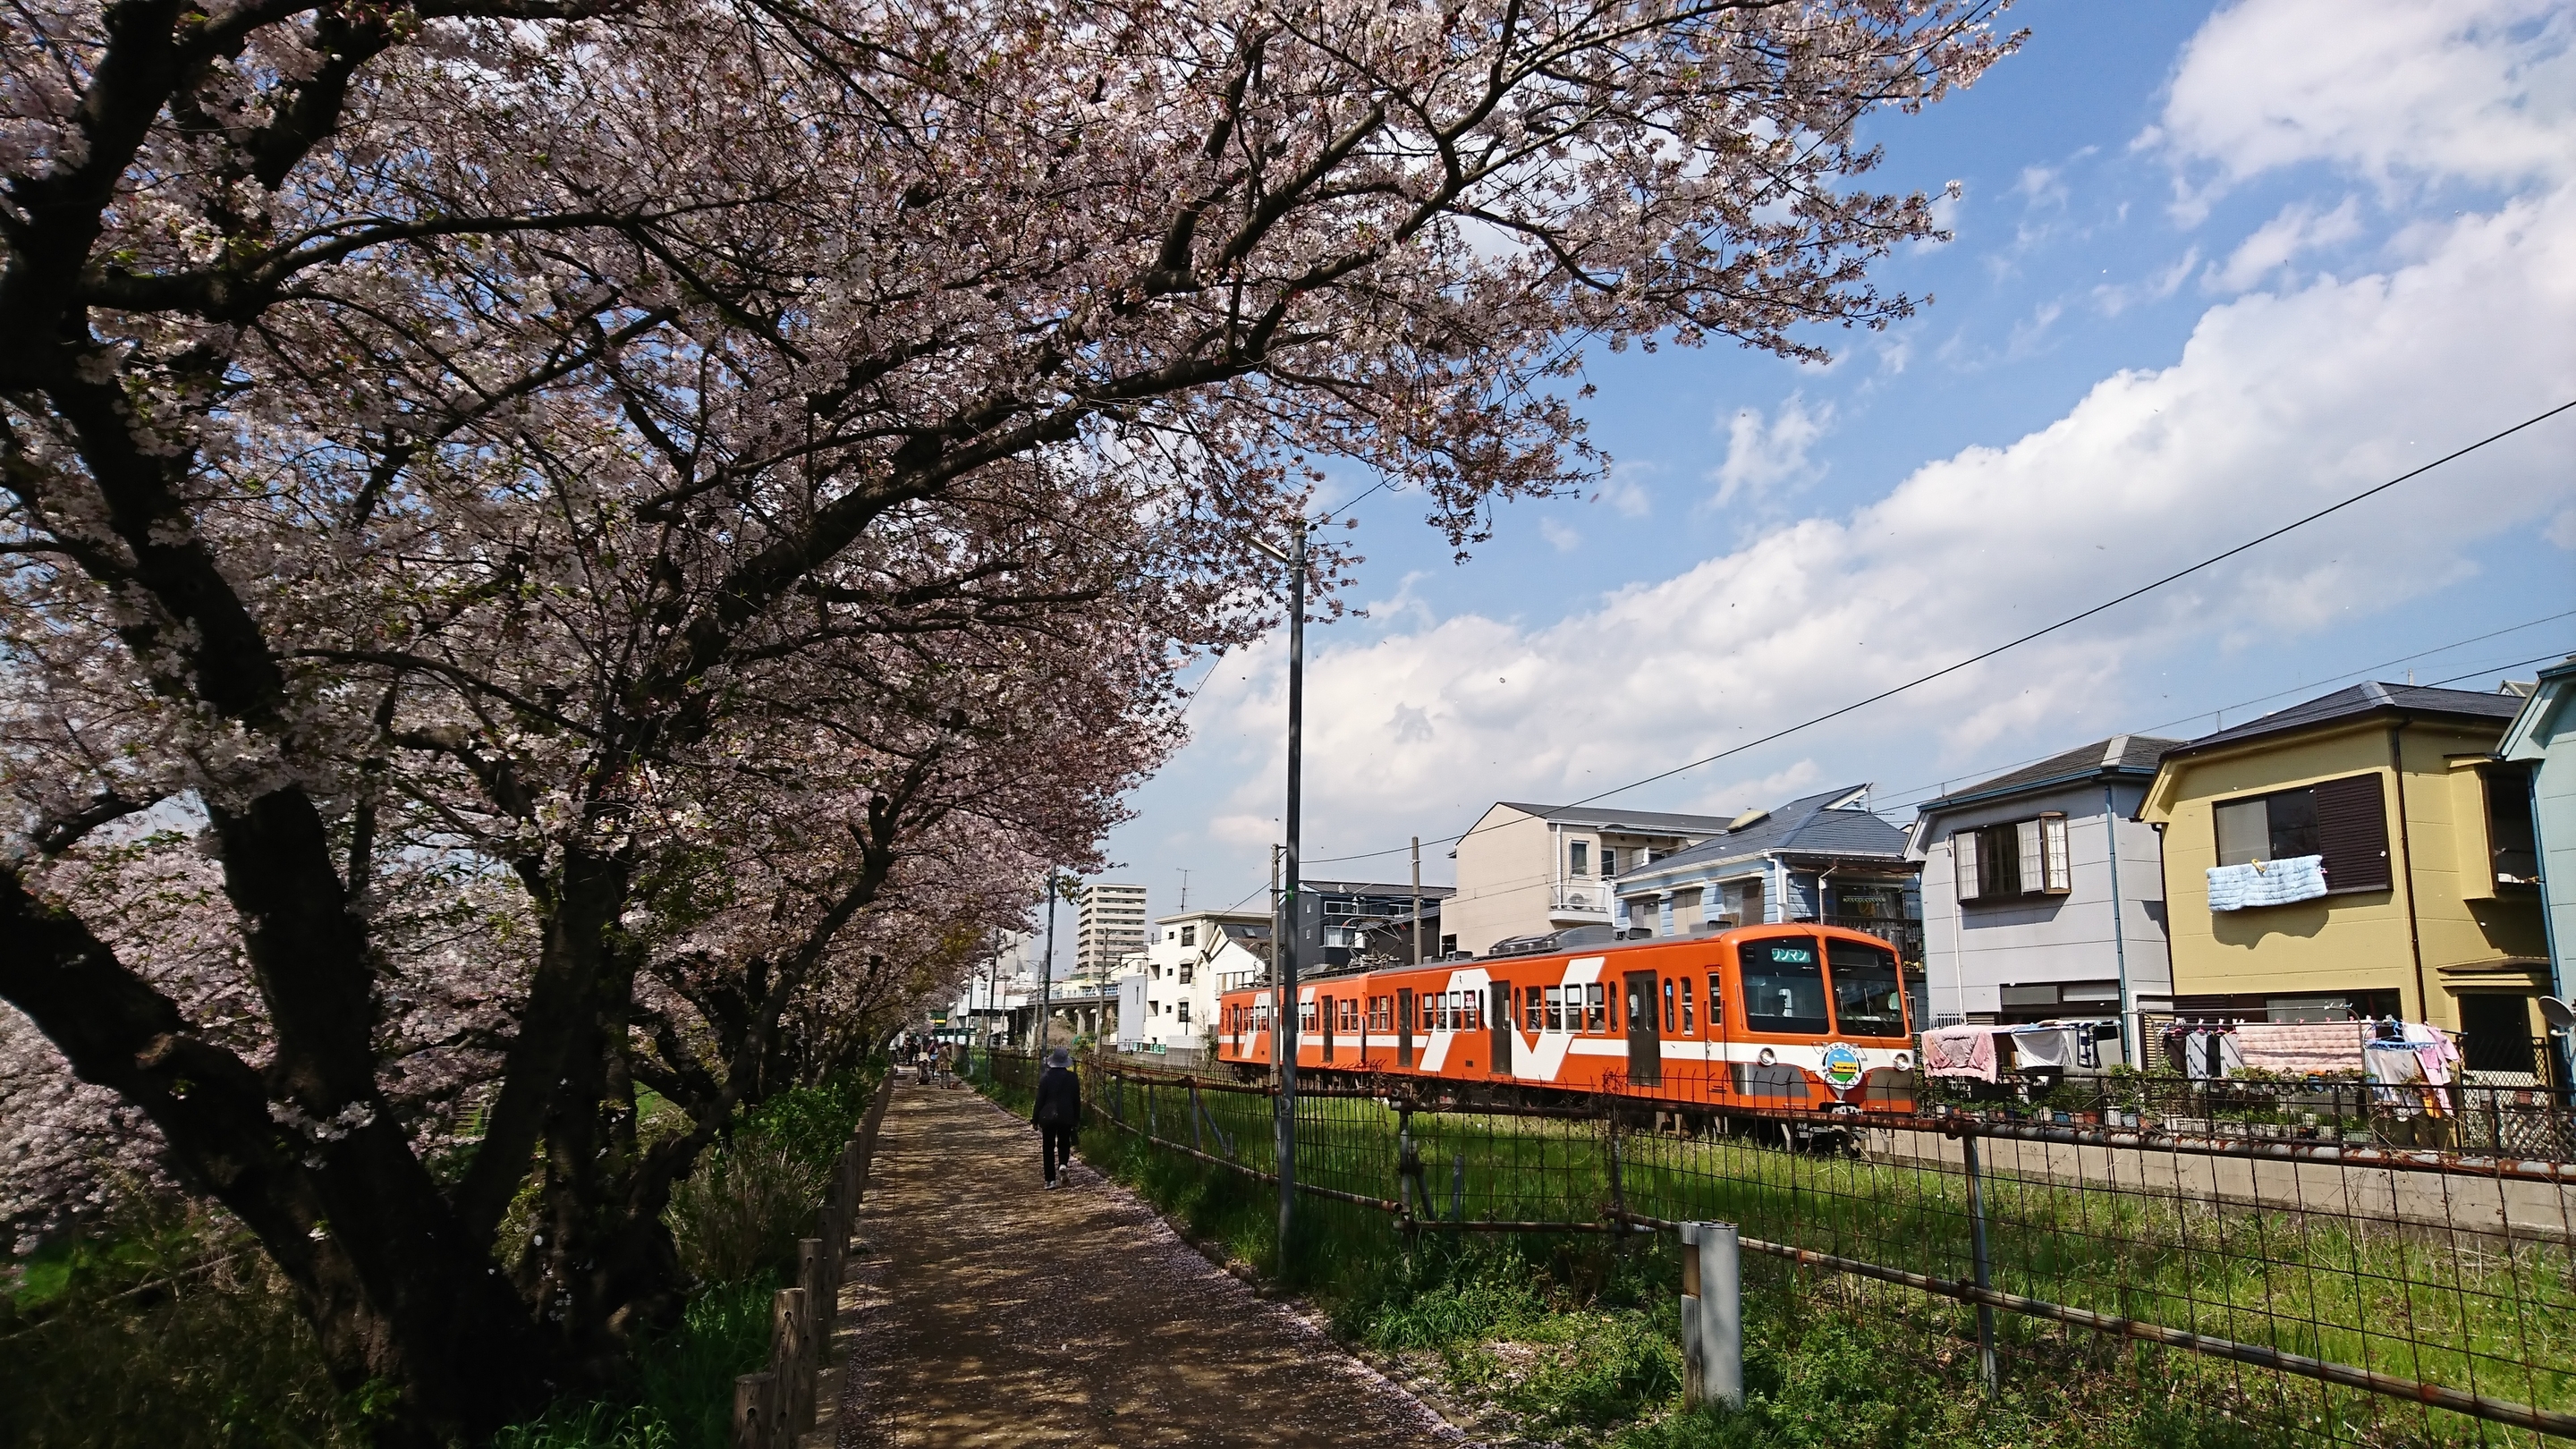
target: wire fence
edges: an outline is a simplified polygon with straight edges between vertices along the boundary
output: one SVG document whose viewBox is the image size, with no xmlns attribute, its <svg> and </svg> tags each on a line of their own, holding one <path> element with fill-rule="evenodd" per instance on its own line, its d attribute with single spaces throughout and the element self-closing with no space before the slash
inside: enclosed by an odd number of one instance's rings
<svg viewBox="0 0 2576 1449">
<path fill-rule="evenodd" d="M 2043 1121 L 2063 1125 L 2139 1128 L 2179 1136 L 2407 1149 L 2564 1162 L 2576 1161 L 2576 1102 L 2567 1091 L 2544 1087 L 2496 1086 L 2455 1082 L 2438 1087 L 2386 1086 L 2351 1080 L 2193 1079 L 2171 1073 L 2069 1076 L 2052 1082 L 1986 1084 L 1969 1079 L 1930 1079 L 1920 1100 L 1930 1108 L 2001 1120 Z"/>
<path fill-rule="evenodd" d="M 1442 1084 L 1394 1080 L 1300 1088 L 1295 1109 L 1299 1191 L 1373 1209 L 1387 1231 L 1641 1234 L 1704 1219 L 1737 1223 L 1746 1251 L 1793 1264 L 1804 1301 L 1900 1328 L 1898 1346 L 1950 1374 L 1961 1393 L 2003 1392 L 2021 1375 L 2091 1376 L 2205 1407 L 2265 1443 L 2342 1445 L 2527 1444 L 2576 1435 L 2576 1165 L 2460 1152 L 2456 1128 L 2447 1144 L 2222 1132 L 2223 1112 L 2206 1093 L 2134 1108 L 1934 1103 L 1922 1115 L 1888 1123 L 1810 1113 L 1720 1117 L 1615 1095 L 1476 1104 L 1437 1094 Z M 1276 1096 L 1270 1085 L 1218 1082 L 1096 1059 L 1082 1068 L 1092 1124 L 1233 1173 L 1272 1181 Z M 1020 1095 L 1035 1082 L 1034 1060 L 999 1052 L 979 1065 L 983 1076 Z M 2390 1104 L 2358 1103 L 2364 1121 Z"/>
</svg>

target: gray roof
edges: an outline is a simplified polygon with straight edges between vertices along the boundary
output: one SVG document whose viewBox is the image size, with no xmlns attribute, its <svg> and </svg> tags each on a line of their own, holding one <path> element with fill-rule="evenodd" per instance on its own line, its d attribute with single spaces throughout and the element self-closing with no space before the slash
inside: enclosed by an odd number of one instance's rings
<svg viewBox="0 0 2576 1449">
<path fill-rule="evenodd" d="M 1497 802 L 1500 806 L 1560 823 L 1592 828 L 1625 828 L 1639 833 L 1693 835 L 1706 835 L 1724 831 L 1730 817 L 1663 812 L 1595 806 L 1553 806 L 1531 803 L 1505 801 Z"/>
<path fill-rule="evenodd" d="M 2196 738 L 2166 752 L 2169 758 L 2274 735 L 2385 714 L 2428 715 L 2492 721 L 2501 729 L 2518 712 L 2523 700 L 2508 694 L 2375 682 L 2350 686 L 2240 725 Z"/>
<path fill-rule="evenodd" d="M 1310 894 L 1398 898 L 1413 894 L 1414 887 L 1407 883 L 1368 882 L 1323 880 L 1301 876 L 1300 887 L 1303 892 Z M 1455 893 L 1456 887 L 1449 885 L 1435 885 L 1426 883 L 1419 888 L 1424 899 L 1443 898 Z"/>
<path fill-rule="evenodd" d="M 1904 855 L 1906 836 L 1902 830 L 1864 808 L 1828 808 L 1863 794 L 1867 786 L 1846 786 L 1791 801 L 1738 830 L 1726 832 L 1623 875 L 1624 880 L 1766 852 L 1808 855 L 1857 856 L 1898 859 Z"/>
<path fill-rule="evenodd" d="M 2119 735 L 2079 747 L 1927 801 L 1918 808 L 1925 814 L 1964 804 L 1998 798 L 2075 781 L 2127 775 L 2142 781 L 2154 776 L 2161 756 L 2184 741 L 2149 736 Z"/>
</svg>

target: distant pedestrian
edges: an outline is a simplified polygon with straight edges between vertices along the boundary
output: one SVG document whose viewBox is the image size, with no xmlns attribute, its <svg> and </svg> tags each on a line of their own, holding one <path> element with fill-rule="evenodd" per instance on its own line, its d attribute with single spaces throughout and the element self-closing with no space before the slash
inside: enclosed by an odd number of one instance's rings
<svg viewBox="0 0 2576 1449">
<path fill-rule="evenodd" d="M 1042 1164 L 1046 1188 L 1056 1188 L 1059 1170 L 1068 1163 L 1081 1118 L 1079 1081 L 1071 1068 L 1071 1051 L 1059 1047 L 1047 1054 L 1047 1064 L 1036 1085 L 1032 1122 L 1040 1129 L 1042 1140 Z"/>
</svg>

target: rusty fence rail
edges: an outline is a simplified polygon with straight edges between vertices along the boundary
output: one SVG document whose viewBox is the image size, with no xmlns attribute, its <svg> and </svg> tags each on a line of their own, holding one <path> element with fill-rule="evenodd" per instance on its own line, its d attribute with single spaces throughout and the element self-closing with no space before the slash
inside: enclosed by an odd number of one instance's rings
<svg viewBox="0 0 2576 1449">
<path fill-rule="evenodd" d="M 736 1378 L 730 1449 L 789 1449 L 816 1422 L 818 1380 L 827 1360 L 857 1208 L 864 1195 L 879 1130 L 891 1094 L 894 1073 L 890 1071 L 874 1095 L 858 1127 L 837 1157 L 819 1214 L 817 1237 L 799 1241 L 795 1286 L 779 1290 L 773 1299 L 769 1367 Z"/>
<path fill-rule="evenodd" d="M 1394 1233 L 1650 1233 L 1704 1220 L 1738 1225 L 1745 1252 L 1792 1266 L 1795 1294 L 1908 1327 L 1916 1353 L 1968 1394 L 1998 1392 L 2017 1375 L 2099 1375 L 2223 1414 L 2281 1444 L 2527 1444 L 2576 1438 L 2576 1173 L 2563 1161 L 2339 1140 L 2170 1134 L 2162 1127 L 1956 1111 L 1869 1121 L 1809 1112 L 1751 1115 L 1668 1110 L 1630 1096 L 1477 1101 L 1428 1093 L 1440 1084 L 1393 1080 L 1300 1087 L 1298 1189 L 1369 1210 Z M 1115 1058 L 1084 1062 L 1086 1111 L 1096 1127 L 1249 1179 L 1271 1180 L 1275 1097 L 1269 1086 L 1158 1072 Z M 980 1082 L 1023 1095 L 1034 1082 L 1035 1062 L 995 1052 L 977 1061 Z"/>
</svg>

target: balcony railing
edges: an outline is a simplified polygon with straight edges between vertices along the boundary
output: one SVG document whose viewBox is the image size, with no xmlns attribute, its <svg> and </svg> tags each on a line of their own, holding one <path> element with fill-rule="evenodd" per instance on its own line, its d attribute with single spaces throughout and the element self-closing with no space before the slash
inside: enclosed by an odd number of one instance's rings
<svg viewBox="0 0 2576 1449">
<path fill-rule="evenodd" d="M 1597 878 L 1575 878 L 1555 883 L 1551 889 L 1551 910 L 1561 913 L 1595 914 L 1606 920 L 1612 911 L 1615 895 L 1612 880 Z"/>
<path fill-rule="evenodd" d="M 1877 936 L 1895 948 L 1901 961 L 1908 964 L 1919 965 L 1924 961 L 1923 923 L 1919 919 L 1836 915 L 1823 917 L 1823 923 Z"/>
</svg>

